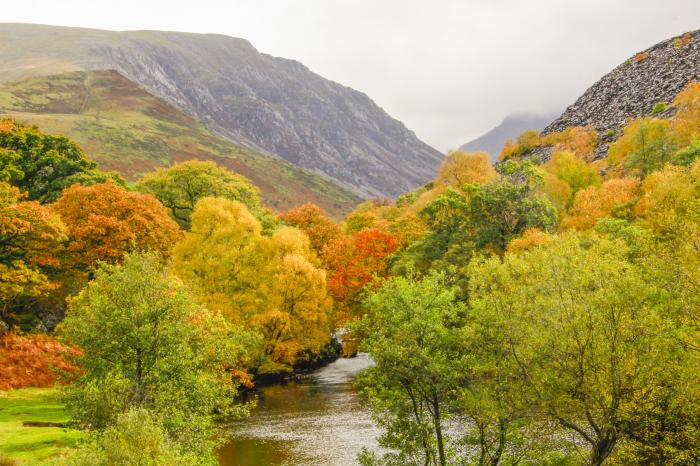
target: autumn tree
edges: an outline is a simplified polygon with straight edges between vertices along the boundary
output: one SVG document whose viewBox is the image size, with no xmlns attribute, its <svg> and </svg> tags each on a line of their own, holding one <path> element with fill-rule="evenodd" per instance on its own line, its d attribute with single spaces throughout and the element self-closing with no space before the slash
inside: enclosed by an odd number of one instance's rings
<svg viewBox="0 0 700 466">
<path fill-rule="evenodd" d="M 563 152 L 571 152 L 578 158 L 587 162 L 591 162 L 595 156 L 595 152 L 598 142 L 598 135 L 594 128 L 577 126 L 570 127 L 558 132 L 553 132 L 540 137 L 539 144 L 542 146 L 551 148 L 552 153 Z"/>
<path fill-rule="evenodd" d="M 329 291 L 337 303 L 337 323 L 342 323 L 357 316 L 359 303 L 363 289 L 376 278 L 386 278 L 388 272 L 386 258 L 397 250 L 398 243 L 395 237 L 383 228 L 365 228 L 351 235 L 346 235 L 338 237 L 324 248 L 322 255 L 323 262 L 328 272 L 328 287 Z"/>
<path fill-rule="evenodd" d="M 677 108 L 677 112 L 673 119 L 672 125 L 673 131 L 679 142 L 682 147 L 690 144 L 692 140 L 700 138 L 700 82 L 694 81 L 687 85 L 685 89 L 678 94 L 674 100 L 673 105 Z"/>
<path fill-rule="evenodd" d="M 66 237 L 66 230 L 60 218 L 49 209 L 35 201 L 21 201 L 22 196 L 17 189 L 0 181 L 0 319 L 10 324 L 16 323 L 22 318 L 13 311 L 13 305 L 19 297 L 36 297 L 44 294 L 57 286 L 53 279 L 53 275 L 60 265 L 58 254 Z"/>
<path fill-rule="evenodd" d="M 75 144 L 63 136 L 49 135 L 42 133 L 35 127 L 24 126 L 12 120 L 0 120 L 0 181 L 7 182 L 27 193 L 29 200 L 35 200 L 43 204 L 53 201 L 58 198 L 64 189 L 74 184 L 91 185 L 110 181 L 124 186 L 124 181 L 116 174 L 99 172 L 95 163 L 87 159 L 83 151 Z"/>
<path fill-rule="evenodd" d="M 531 162 L 520 163 L 509 161 L 502 167 L 503 175 L 498 179 L 484 185 L 467 185 L 464 191 L 448 190 L 420 212 L 426 222 L 429 232 L 398 255 L 393 262 L 393 268 L 398 274 L 413 270 L 424 275 L 431 268 L 445 271 L 452 267 L 460 277 L 459 282 L 466 293 L 466 277 L 462 272 L 476 252 L 485 251 L 489 253 L 502 254 L 510 241 L 519 236 L 527 229 L 534 227 L 546 232 L 554 228 L 557 220 L 556 210 L 540 191 L 543 175 Z"/>
<path fill-rule="evenodd" d="M 639 184 L 637 179 L 622 178 L 605 181 L 600 187 L 592 186 L 578 192 L 574 198 L 570 211 L 570 216 L 563 220 L 562 226 L 566 229 L 584 230 L 593 227 L 598 220 L 610 215 L 627 216 L 631 215 Z"/>
<path fill-rule="evenodd" d="M 255 338 L 195 302 L 183 284 L 173 277 L 156 254 L 133 253 L 126 256 L 121 265 L 102 264 L 96 272 L 95 279 L 71 301 L 67 317 L 59 328 L 59 333 L 66 342 L 82 348 L 84 352 L 75 361 L 84 371 L 81 377 L 66 389 L 66 399 L 78 421 L 92 429 L 103 430 L 115 424 L 120 414 L 134 408 L 146 409 L 160 417 L 168 436 L 187 451 L 212 457 L 217 420 L 232 415 L 245 415 L 247 407 L 236 402 L 237 382 L 231 370 L 240 368 L 255 347 Z"/>
<path fill-rule="evenodd" d="M 167 168 L 160 168 L 153 172 L 146 174 L 136 185 L 137 190 L 153 195 L 164 205 L 168 208 L 171 215 L 183 229 L 189 229 L 192 214 L 197 201 L 205 197 L 220 197 L 241 202 L 251 211 L 257 214 L 264 214 L 263 210 L 260 205 L 260 194 L 258 189 L 246 178 L 241 175 L 231 172 L 210 161 L 197 161 L 193 160 L 176 164 Z"/>
<path fill-rule="evenodd" d="M 486 152 L 468 153 L 461 151 L 452 151 L 447 154 L 439 169 L 435 182 L 436 184 L 461 189 L 464 185 L 472 183 L 480 184 L 484 184 L 492 180 L 498 176 L 489 156 Z"/>
<path fill-rule="evenodd" d="M 515 159 L 532 153 L 539 145 L 539 133 L 535 130 L 527 130 L 519 135 L 514 142 L 511 138 L 507 140 L 499 156 L 499 161 L 504 161 L 510 159 Z"/>
<path fill-rule="evenodd" d="M 311 248 L 307 236 L 295 228 L 287 227 L 279 229 L 270 235 L 263 235 L 261 225 L 242 203 L 221 198 L 203 198 L 197 205 L 193 214 L 191 229 L 174 249 L 174 266 L 176 273 L 195 289 L 203 301 L 213 309 L 218 309 L 231 321 L 261 332 L 264 336 L 267 361 L 258 371 L 270 373 L 288 371 L 302 355 L 316 352 L 331 339 L 328 315 L 331 306 L 327 296 L 325 274 L 318 266 L 318 260 Z"/>
<path fill-rule="evenodd" d="M 595 168 L 576 156 L 573 152 L 555 152 L 551 158 L 543 167 L 548 173 L 555 177 L 557 182 L 565 183 L 566 187 L 559 191 L 563 197 L 553 196 L 566 208 L 570 207 L 573 197 L 577 192 L 590 186 L 599 186 L 602 181 L 600 176 Z M 550 189 L 549 193 L 553 194 L 557 188 Z"/>
<path fill-rule="evenodd" d="M 623 135 L 610 146 L 608 157 L 608 164 L 612 167 L 623 168 L 633 175 L 643 178 L 652 172 L 661 169 L 667 163 L 671 162 L 678 147 L 678 143 L 671 129 L 671 125 L 668 120 L 652 118 L 642 118 L 631 121 L 625 128 Z"/>
<path fill-rule="evenodd" d="M 71 358 L 81 354 L 78 349 L 60 343 L 53 337 L 44 334 L 28 335 L 19 335 L 11 331 L 0 337 L 0 390 L 6 390 L 27 387 L 52 387 L 57 383 L 61 375 L 65 376 L 79 372 L 79 367 L 71 363 Z"/>
<path fill-rule="evenodd" d="M 127 191 L 123 188 L 110 182 L 102 184 L 90 186 L 75 185 L 65 190 L 59 199 L 52 206 L 52 210 L 59 215 L 68 228 L 69 242 L 67 250 L 66 266 L 74 268 L 84 273 L 91 271 L 99 261 L 114 263 L 120 261 L 125 253 L 138 250 L 151 250 L 166 256 L 179 236 L 177 224 L 169 218 L 167 211 L 159 201 L 150 195 Z"/>
<path fill-rule="evenodd" d="M 332 241 L 341 234 L 341 230 L 339 226 L 329 218 L 321 208 L 314 204 L 308 203 L 290 210 L 282 214 L 280 218 L 285 224 L 301 229 L 309 238 L 311 247 L 319 256 L 324 246 Z"/>
</svg>

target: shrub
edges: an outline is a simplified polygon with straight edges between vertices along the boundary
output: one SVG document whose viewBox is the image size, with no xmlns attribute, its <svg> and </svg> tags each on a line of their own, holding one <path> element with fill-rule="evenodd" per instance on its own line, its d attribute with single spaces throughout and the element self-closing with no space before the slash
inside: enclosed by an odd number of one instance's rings
<svg viewBox="0 0 700 466">
<path fill-rule="evenodd" d="M 691 32 L 687 32 L 680 37 L 674 38 L 673 43 L 675 47 L 679 49 L 684 47 L 690 44 L 692 37 Z"/>
<path fill-rule="evenodd" d="M 96 442 L 84 445 L 75 455 L 68 459 L 67 463 L 71 466 L 133 465 L 144 466 L 169 466 L 211 464 L 213 459 L 182 454 L 178 445 L 170 440 L 157 416 L 148 410 L 136 408 L 128 411 L 119 416 L 114 426 L 103 432 Z"/>
<path fill-rule="evenodd" d="M 633 61 L 634 59 L 635 63 L 640 63 L 646 60 L 650 57 L 650 53 L 648 52 L 641 52 L 634 56 Z"/>
<path fill-rule="evenodd" d="M 665 111 L 667 107 L 666 103 L 662 102 L 658 102 L 660 103 L 655 104 L 653 108 L 652 107 L 652 112 L 653 114 L 657 114 L 661 113 Z"/>
</svg>

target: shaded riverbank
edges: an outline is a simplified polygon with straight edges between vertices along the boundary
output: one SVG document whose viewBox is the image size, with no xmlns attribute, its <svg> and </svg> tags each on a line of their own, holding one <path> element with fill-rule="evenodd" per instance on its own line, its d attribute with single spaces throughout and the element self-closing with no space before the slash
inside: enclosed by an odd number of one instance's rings
<svg viewBox="0 0 700 466">
<path fill-rule="evenodd" d="M 354 465 L 357 454 L 364 447 L 372 449 L 377 448 L 376 439 L 379 432 L 372 422 L 366 404 L 353 389 L 352 384 L 357 373 L 372 364 L 368 355 L 361 354 L 354 358 L 337 360 L 305 377 L 302 381 L 264 387 L 259 390 L 259 404 L 249 419 L 231 423 L 232 438 L 220 451 L 220 464 L 224 466 L 297 465 Z"/>
</svg>

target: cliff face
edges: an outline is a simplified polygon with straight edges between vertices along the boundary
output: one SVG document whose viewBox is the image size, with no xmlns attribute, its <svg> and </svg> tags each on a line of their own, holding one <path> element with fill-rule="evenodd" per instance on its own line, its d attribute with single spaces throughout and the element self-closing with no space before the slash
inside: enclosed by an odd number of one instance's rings
<svg viewBox="0 0 700 466">
<path fill-rule="evenodd" d="M 364 94 L 320 77 L 298 62 L 261 54 L 247 41 L 226 36 L 152 31 L 116 32 L 34 25 L 2 24 L 0 28 L 0 81 L 85 69 L 112 69 L 198 118 L 221 135 L 318 173 L 364 196 L 395 196 L 432 179 L 442 155 L 422 142 L 400 122 L 392 118 Z"/>
<path fill-rule="evenodd" d="M 285 210 L 310 201 L 320 206 L 331 215 L 339 217 L 351 210 L 362 199 L 328 180 L 282 160 L 263 155 L 216 135 L 197 120 L 160 98 L 154 96 L 116 72 L 100 70 L 87 72 L 81 71 L 31 78 L 0 84 L 0 117 L 11 117 L 29 124 L 36 125 L 44 132 L 61 133 L 78 143 L 102 169 L 118 171 L 130 182 L 157 168 L 188 160 L 210 160 L 247 177 L 260 189 L 266 205 L 277 210 Z"/>
<path fill-rule="evenodd" d="M 575 126 L 593 126 L 597 131 L 601 140 L 598 150 L 598 156 L 603 156 L 607 151 L 608 145 L 617 138 L 628 119 L 651 115 L 668 116 L 674 111 L 669 106 L 677 94 L 691 81 L 700 80 L 700 30 L 659 43 L 627 60 L 601 79 L 591 87 L 557 119 L 543 130 L 543 134 L 547 134 Z"/>
</svg>

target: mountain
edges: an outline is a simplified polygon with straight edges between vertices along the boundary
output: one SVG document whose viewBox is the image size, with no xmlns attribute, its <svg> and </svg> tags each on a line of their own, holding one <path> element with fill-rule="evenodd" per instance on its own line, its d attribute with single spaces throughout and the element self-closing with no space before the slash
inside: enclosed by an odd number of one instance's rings
<svg viewBox="0 0 700 466">
<path fill-rule="evenodd" d="M 523 132 L 527 130 L 532 130 L 541 131 L 548 124 L 556 118 L 559 113 L 555 114 L 517 113 L 508 116 L 497 126 L 475 139 L 461 146 L 460 149 L 469 152 L 473 152 L 484 151 L 490 154 L 493 161 L 497 161 L 499 155 L 507 139 L 514 139 Z"/>
<path fill-rule="evenodd" d="M 78 143 L 102 169 L 118 171 L 130 181 L 157 167 L 170 165 L 175 162 L 195 159 L 212 160 L 251 179 L 261 190 L 266 205 L 281 210 L 306 202 L 315 202 L 336 217 L 345 213 L 360 201 L 359 197 L 327 180 L 284 161 L 261 154 L 216 135 L 195 119 L 162 99 L 158 98 L 114 71 L 78 71 L 0 84 L 0 114 L 36 125 L 45 132 L 64 134 Z"/>
<path fill-rule="evenodd" d="M 700 29 L 659 43 L 631 57 L 611 71 L 592 86 L 572 105 L 568 107 L 562 115 L 543 130 L 543 134 L 548 134 L 575 126 L 592 126 L 596 129 L 601 140 L 597 148 L 597 155 L 601 157 L 606 154 L 608 145 L 619 136 L 628 119 L 652 115 L 669 116 L 675 111 L 669 106 L 675 97 L 689 82 L 700 80 Z"/>
<path fill-rule="evenodd" d="M 198 118 L 213 131 L 231 140 L 281 158 L 322 175 L 366 197 L 397 195 L 432 179 L 442 158 L 441 154 L 421 141 L 400 122 L 392 118 L 364 94 L 321 77 L 298 62 L 259 53 L 248 41 L 221 35 L 150 31 L 119 32 L 24 24 L 0 24 L 0 80 L 5 81 L 28 77 L 83 70 L 112 69 L 189 114 Z"/>
</svg>

